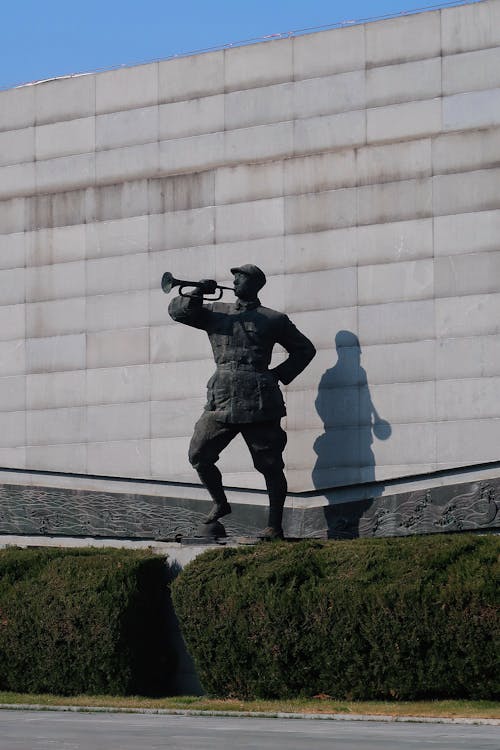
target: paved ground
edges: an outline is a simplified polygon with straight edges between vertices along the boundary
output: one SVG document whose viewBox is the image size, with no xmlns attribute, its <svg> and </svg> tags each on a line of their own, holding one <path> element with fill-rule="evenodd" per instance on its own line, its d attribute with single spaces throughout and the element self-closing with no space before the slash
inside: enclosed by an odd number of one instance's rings
<svg viewBox="0 0 500 750">
<path fill-rule="evenodd" d="M 306 720 L 175 716 L 44 712 L 1 710 L 0 715 L 0 750 L 156 750 L 161 749 L 182 750 L 305 750 L 309 747 L 320 750 L 500 750 L 500 728 L 496 726 L 472 726 Z"/>
</svg>

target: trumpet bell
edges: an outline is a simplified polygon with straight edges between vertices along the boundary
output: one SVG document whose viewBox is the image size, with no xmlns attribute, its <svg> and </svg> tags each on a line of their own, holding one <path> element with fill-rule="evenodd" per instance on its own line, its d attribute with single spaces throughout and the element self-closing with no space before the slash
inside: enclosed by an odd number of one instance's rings
<svg viewBox="0 0 500 750">
<path fill-rule="evenodd" d="M 173 288 L 179 284 L 179 280 L 175 279 L 170 272 L 165 272 L 162 277 L 161 283 L 161 287 L 164 293 L 168 294 Z"/>
</svg>

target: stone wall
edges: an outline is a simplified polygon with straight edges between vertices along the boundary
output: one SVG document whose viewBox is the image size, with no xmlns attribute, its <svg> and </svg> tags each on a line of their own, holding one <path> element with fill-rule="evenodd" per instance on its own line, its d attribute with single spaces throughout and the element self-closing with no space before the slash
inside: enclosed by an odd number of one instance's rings
<svg viewBox="0 0 500 750">
<path fill-rule="evenodd" d="M 318 354 L 307 370 L 286 390 L 288 443 L 286 459 L 290 489 L 295 492 L 404 477 L 498 460 L 500 424 L 500 0 L 485 0 L 474 4 L 123 69 L 38 83 L 0 93 L 0 467 L 196 483 L 187 459 L 187 447 L 213 365 L 206 335 L 171 322 L 159 283 L 165 269 L 182 278 L 213 277 L 230 284 L 229 266 L 248 261 L 260 265 L 270 278 L 261 296 L 263 303 L 286 312 L 317 346 Z M 235 441 L 220 462 L 228 484 L 241 488 L 263 488 L 242 442 Z"/>
</svg>

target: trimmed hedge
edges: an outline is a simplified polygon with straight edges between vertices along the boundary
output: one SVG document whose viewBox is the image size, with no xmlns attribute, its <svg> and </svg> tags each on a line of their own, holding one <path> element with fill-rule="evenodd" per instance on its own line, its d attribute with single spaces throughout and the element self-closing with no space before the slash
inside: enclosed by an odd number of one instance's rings
<svg viewBox="0 0 500 750">
<path fill-rule="evenodd" d="M 499 649 L 498 564 L 500 538 L 468 534 L 391 539 L 261 544 L 254 547 L 210 551 L 191 562 L 172 585 L 172 597 L 188 648 L 193 656 L 204 688 L 213 695 L 243 698 L 292 698 L 324 693 L 338 699 L 395 699 L 452 698 L 491 699 L 500 697 L 498 662 Z"/>
<path fill-rule="evenodd" d="M 165 559 L 147 552 L 116 550 L 7 549 L 0 552 L 0 690 L 35 693 L 46 692 L 67 695 L 84 693 L 99 694 L 159 694 L 165 691 L 174 666 L 173 655 L 167 646 L 166 604 L 167 600 L 167 570 Z"/>
</svg>

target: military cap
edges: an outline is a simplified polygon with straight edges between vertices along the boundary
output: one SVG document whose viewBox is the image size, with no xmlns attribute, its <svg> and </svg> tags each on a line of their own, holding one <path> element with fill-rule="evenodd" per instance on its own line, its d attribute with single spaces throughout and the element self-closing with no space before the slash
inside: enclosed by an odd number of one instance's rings
<svg viewBox="0 0 500 750">
<path fill-rule="evenodd" d="M 265 285 L 266 281 L 266 277 L 264 273 L 260 268 L 255 265 L 251 264 L 245 264 L 239 267 L 234 267 L 230 269 L 233 275 L 238 272 L 246 275 L 254 279 L 259 284 L 259 288 L 261 288 Z"/>
</svg>

